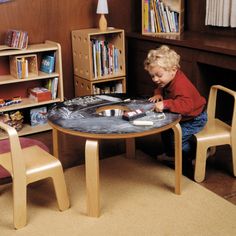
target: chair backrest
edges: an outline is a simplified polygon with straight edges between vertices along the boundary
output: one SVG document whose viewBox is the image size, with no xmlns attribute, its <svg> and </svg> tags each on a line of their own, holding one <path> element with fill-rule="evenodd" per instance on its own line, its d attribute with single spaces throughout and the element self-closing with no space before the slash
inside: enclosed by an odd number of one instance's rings
<svg viewBox="0 0 236 236">
<path fill-rule="evenodd" d="M 19 181 L 23 183 L 26 183 L 26 179 L 25 162 L 24 163 L 23 155 L 19 139 L 17 132 L 14 128 L 2 122 L 0 122 L 0 128 L 4 130 L 8 135 L 10 144 L 11 160 L 11 166 L 12 170 L 13 178 L 15 178 Z M 1 155 L 5 155 L 4 154 L 0 154 L 0 159 L 1 157 Z"/>
<path fill-rule="evenodd" d="M 208 118 L 209 121 L 215 119 L 216 111 L 217 94 L 219 90 L 224 92 L 234 97 L 234 104 L 233 108 L 231 126 L 231 134 L 236 133 L 236 92 L 221 85 L 213 85 L 210 90 L 210 91 L 207 108 Z"/>
</svg>

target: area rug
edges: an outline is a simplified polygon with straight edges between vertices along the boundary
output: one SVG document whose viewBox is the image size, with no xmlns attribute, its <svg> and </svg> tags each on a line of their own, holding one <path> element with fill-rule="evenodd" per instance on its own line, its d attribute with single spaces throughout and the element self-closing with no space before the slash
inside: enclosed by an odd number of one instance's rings
<svg viewBox="0 0 236 236">
<path fill-rule="evenodd" d="M 196 183 L 185 177 L 182 178 L 182 194 L 177 196 L 174 192 L 174 170 L 163 165 L 153 160 L 148 156 L 138 151 L 136 159 L 127 159 L 122 156 L 115 156 L 100 161 L 101 214 L 98 218 L 87 217 L 86 212 L 85 170 L 84 165 L 75 167 L 65 170 L 65 175 L 71 202 L 71 208 L 63 212 L 58 211 L 55 195 L 50 181 L 46 180 L 33 184 L 28 187 L 28 222 L 27 226 L 19 230 L 13 230 L 12 213 L 12 201 L 11 184 L 0 186 L 0 236 L 7 236 L 15 235 L 26 236 L 51 236 L 55 235 L 86 236 L 133 236 L 186 236 L 211 236 L 225 235 L 230 236 L 236 235 L 236 206 L 213 193 Z"/>
</svg>

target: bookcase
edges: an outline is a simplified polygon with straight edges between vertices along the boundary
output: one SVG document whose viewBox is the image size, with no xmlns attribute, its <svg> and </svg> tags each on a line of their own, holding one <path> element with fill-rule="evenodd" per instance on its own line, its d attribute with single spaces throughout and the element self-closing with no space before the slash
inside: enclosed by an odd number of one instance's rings
<svg viewBox="0 0 236 236">
<path fill-rule="evenodd" d="M 112 93 L 126 93 L 126 79 L 125 50 L 125 45 L 124 30 L 120 29 L 107 29 L 105 32 L 95 28 L 88 28 L 90 29 L 73 30 L 72 33 L 73 62 L 74 66 L 74 73 L 75 95 L 80 96 L 95 94 Z"/>
<path fill-rule="evenodd" d="M 18 132 L 20 136 L 31 134 L 52 129 L 47 123 L 42 125 L 32 126 L 30 124 L 30 110 L 42 107 L 48 107 L 57 102 L 61 102 L 64 100 L 63 87 L 62 62 L 61 53 L 61 47 L 59 43 L 49 41 L 45 41 L 45 43 L 28 45 L 27 49 L 17 50 L 18 49 L 0 50 L 0 97 L 1 101 L 8 101 L 15 97 L 20 97 L 20 102 L 8 105 L 2 105 L 0 108 L 0 115 L 6 114 L 10 114 L 11 112 L 20 111 L 24 116 L 23 128 Z M 56 77 L 57 85 L 54 89 L 54 94 L 56 91 L 56 96 L 40 101 L 33 99 L 29 96 L 29 92 L 32 88 L 39 87 L 46 87 L 49 81 L 55 80 Z M 47 73 L 40 71 L 40 67 L 43 56 L 49 54 L 55 54 L 55 60 L 54 71 L 51 73 Z M 29 70 L 26 77 L 18 77 L 16 70 L 16 60 L 28 60 L 29 62 L 28 68 Z M 5 133 L 0 131 L 0 139 L 6 138 Z"/>
<path fill-rule="evenodd" d="M 183 32 L 184 28 L 184 0 L 142 0 L 142 35 L 179 35 Z"/>
</svg>

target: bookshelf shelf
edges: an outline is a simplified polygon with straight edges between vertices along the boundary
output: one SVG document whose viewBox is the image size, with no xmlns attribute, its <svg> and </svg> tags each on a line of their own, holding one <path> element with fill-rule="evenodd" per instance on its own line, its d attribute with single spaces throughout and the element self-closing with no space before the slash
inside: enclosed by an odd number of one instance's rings
<svg viewBox="0 0 236 236">
<path fill-rule="evenodd" d="M 101 93 L 106 93 L 119 92 L 126 93 L 126 85 L 125 50 L 124 30 L 120 29 L 108 29 L 104 31 L 94 28 L 78 30 L 72 31 L 73 62 L 74 66 L 74 72 L 75 94 L 76 96 L 80 96 Z"/>
<path fill-rule="evenodd" d="M 57 77 L 61 76 L 60 75 L 59 73 L 53 73 L 49 74 L 39 71 L 37 76 L 34 74 L 29 73 L 29 76 L 27 78 L 23 79 L 16 79 L 14 76 L 10 75 L 0 75 L 0 85 L 2 84 L 19 83 L 23 83 L 27 81 L 31 81 L 35 80 L 46 79 Z"/>
<path fill-rule="evenodd" d="M 49 124 L 43 124 L 36 126 L 34 126 L 34 127 L 28 124 L 25 124 L 23 129 L 19 131 L 18 130 L 18 135 L 21 136 L 29 135 L 35 133 L 51 130 L 51 126 L 50 128 Z M 7 138 L 6 132 L 5 134 L 3 131 L 0 131 L 0 139 L 3 139 Z"/>
<path fill-rule="evenodd" d="M 24 114 L 24 123 L 23 128 L 19 131 L 19 135 L 26 135 L 44 131 L 49 130 L 50 126 L 46 124 L 46 125 L 31 126 L 29 123 L 30 117 L 29 112 L 31 108 L 35 108 L 43 106 L 47 107 L 55 103 L 64 101 L 63 84 L 62 64 L 61 55 L 61 49 L 60 44 L 50 41 L 45 41 L 45 43 L 30 45 L 26 49 L 18 50 L 13 49 L 0 51 L 0 98 L 6 101 L 6 100 L 11 99 L 16 96 L 20 96 L 22 100 L 20 103 L 0 107 L 0 114 L 10 114 L 18 110 Z M 35 87 L 45 87 L 45 85 L 49 80 L 53 80 L 54 78 L 58 78 L 57 95 L 55 99 L 47 100 L 48 101 L 37 102 L 33 99 L 29 97 L 29 89 Z M 34 63 L 37 63 L 37 71 L 30 72 L 26 78 L 20 78 L 14 74 L 12 75 L 10 66 L 12 58 L 28 58 L 32 57 L 33 56 Z M 47 73 L 40 71 L 40 65 L 43 55 L 52 53 L 55 55 L 56 62 L 55 65 L 55 69 L 53 73 Z M 4 133 L 0 132 L 0 139 L 6 138 L 5 137 Z"/>
<path fill-rule="evenodd" d="M 151 36 L 156 35 L 179 35 L 183 32 L 184 28 L 184 0 L 142 0 L 142 34 Z"/>
</svg>

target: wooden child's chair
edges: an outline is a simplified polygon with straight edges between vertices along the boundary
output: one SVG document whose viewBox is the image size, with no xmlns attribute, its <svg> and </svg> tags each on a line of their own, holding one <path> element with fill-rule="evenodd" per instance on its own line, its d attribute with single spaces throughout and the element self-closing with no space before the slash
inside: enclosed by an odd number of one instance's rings
<svg viewBox="0 0 236 236">
<path fill-rule="evenodd" d="M 196 154 L 195 170 L 194 177 L 195 181 L 202 182 L 205 178 L 206 161 L 207 157 L 207 152 L 208 148 L 213 149 L 217 146 L 221 145 L 225 145 L 227 144 L 231 146 L 232 151 L 233 173 L 236 177 L 236 92 L 220 85 L 213 85 L 210 90 L 207 108 L 208 117 L 208 121 L 204 129 L 195 135 L 197 143 Z M 216 108 L 217 94 L 218 90 L 233 96 L 234 100 L 234 105 L 231 125 L 227 124 L 221 120 L 215 117 Z"/>
<path fill-rule="evenodd" d="M 62 166 L 59 160 L 38 146 L 33 146 L 22 148 L 21 147 L 18 135 L 16 130 L 8 125 L 7 125 L 0 121 L 0 128 L 6 131 L 9 137 L 10 147 L 10 152 L 0 154 L 0 165 L 2 166 L 11 174 L 13 186 L 13 215 L 14 227 L 17 229 L 24 227 L 26 225 L 27 217 L 26 195 L 27 189 L 27 184 L 43 179 L 51 177 L 52 178 L 57 200 L 59 208 L 62 211 L 69 208 L 69 204 L 70 205 L 65 181 Z"/>
</svg>

